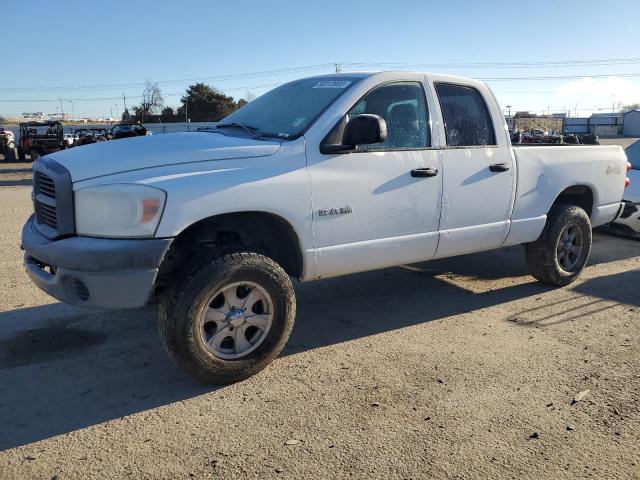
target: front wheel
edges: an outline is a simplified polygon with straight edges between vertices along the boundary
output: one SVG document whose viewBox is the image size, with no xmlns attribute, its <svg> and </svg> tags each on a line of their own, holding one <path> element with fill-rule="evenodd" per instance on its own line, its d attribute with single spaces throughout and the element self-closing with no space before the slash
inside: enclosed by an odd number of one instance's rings
<svg viewBox="0 0 640 480">
<path fill-rule="evenodd" d="M 296 306 L 294 290 L 289 277 L 279 265 L 269 258 L 253 253 L 233 253 L 213 260 L 191 265 L 185 270 L 191 274 L 178 277 L 160 300 L 159 319 L 159 330 L 166 350 L 178 366 L 206 383 L 225 384 L 242 380 L 260 371 L 273 361 L 284 348 L 294 323 Z"/>
<path fill-rule="evenodd" d="M 552 207 L 548 215 L 544 229 L 537 241 L 525 245 L 527 265 L 531 274 L 538 280 L 544 283 L 555 286 L 564 286 L 573 282 L 582 272 L 589 256 L 592 242 L 592 229 L 589 217 L 582 208 L 575 206 L 560 204 Z"/>
</svg>

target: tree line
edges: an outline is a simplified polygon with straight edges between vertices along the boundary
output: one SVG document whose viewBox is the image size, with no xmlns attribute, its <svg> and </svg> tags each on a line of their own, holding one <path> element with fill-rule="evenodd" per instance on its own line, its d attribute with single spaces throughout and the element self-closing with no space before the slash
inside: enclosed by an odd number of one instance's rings
<svg viewBox="0 0 640 480">
<path fill-rule="evenodd" d="M 142 99 L 139 105 L 133 107 L 131 111 L 126 107 L 121 117 L 123 121 L 135 121 L 151 123 L 160 123 L 180 122 L 187 120 L 195 122 L 207 122 L 218 121 L 249 102 L 255 98 L 251 92 L 247 92 L 244 98 L 236 100 L 213 87 L 203 83 L 198 83 L 188 86 L 180 101 L 180 105 L 176 108 L 165 105 L 164 98 L 158 84 L 147 81 L 142 94 Z"/>
</svg>

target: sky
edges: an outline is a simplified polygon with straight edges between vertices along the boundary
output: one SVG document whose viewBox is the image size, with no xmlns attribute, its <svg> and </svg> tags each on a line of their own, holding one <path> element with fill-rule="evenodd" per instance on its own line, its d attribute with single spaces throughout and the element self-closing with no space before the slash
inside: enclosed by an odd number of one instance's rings
<svg viewBox="0 0 640 480">
<path fill-rule="evenodd" d="M 525 110 L 537 113 L 569 111 L 582 117 L 596 111 L 611 111 L 614 105 L 640 102 L 640 0 L 565 0 L 528 2 L 452 0 L 442 1 L 250 1 L 112 1 L 100 3 L 81 1 L 0 0 L 2 7 L 3 66 L 0 75 L 0 116 L 17 116 L 24 112 L 74 112 L 77 118 L 120 116 L 125 94 L 128 107 L 138 103 L 145 81 L 158 82 L 168 106 L 177 106 L 186 86 L 201 80 L 238 99 L 250 92 L 258 96 L 278 84 L 304 76 L 332 73 L 337 62 L 344 71 L 369 70 L 413 70 L 455 74 L 488 80 L 505 112 Z"/>
</svg>

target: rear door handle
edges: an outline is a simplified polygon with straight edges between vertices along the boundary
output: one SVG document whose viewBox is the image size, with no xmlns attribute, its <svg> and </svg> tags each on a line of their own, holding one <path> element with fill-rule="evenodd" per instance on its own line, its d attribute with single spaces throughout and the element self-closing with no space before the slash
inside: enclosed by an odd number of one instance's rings
<svg viewBox="0 0 640 480">
<path fill-rule="evenodd" d="M 490 171 L 495 172 L 504 172 L 509 170 L 510 166 L 508 164 L 504 163 L 500 163 L 496 164 L 493 164 L 489 166 Z"/>
<path fill-rule="evenodd" d="M 437 175 L 439 171 L 435 168 L 431 167 L 426 167 L 428 168 L 420 168 L 412 169 L 411 172 L 411 176 L 414 177 L 433 177 Z"/>
</svg>

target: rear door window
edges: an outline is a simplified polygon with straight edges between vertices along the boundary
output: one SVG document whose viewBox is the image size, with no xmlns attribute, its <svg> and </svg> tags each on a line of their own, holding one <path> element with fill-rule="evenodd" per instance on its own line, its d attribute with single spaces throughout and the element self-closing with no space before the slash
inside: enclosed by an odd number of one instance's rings
<svg viewBox="0 0 640 480">
<path fill-rule="evenodd" d="M 440 83 L 435 85 L 441 108 L 445 127 L 447 145 L 452 147 L 496 145 L 495 134 L 490 114 L 486 104 L 480 92 L 472 87 Z"/>
</svg>

